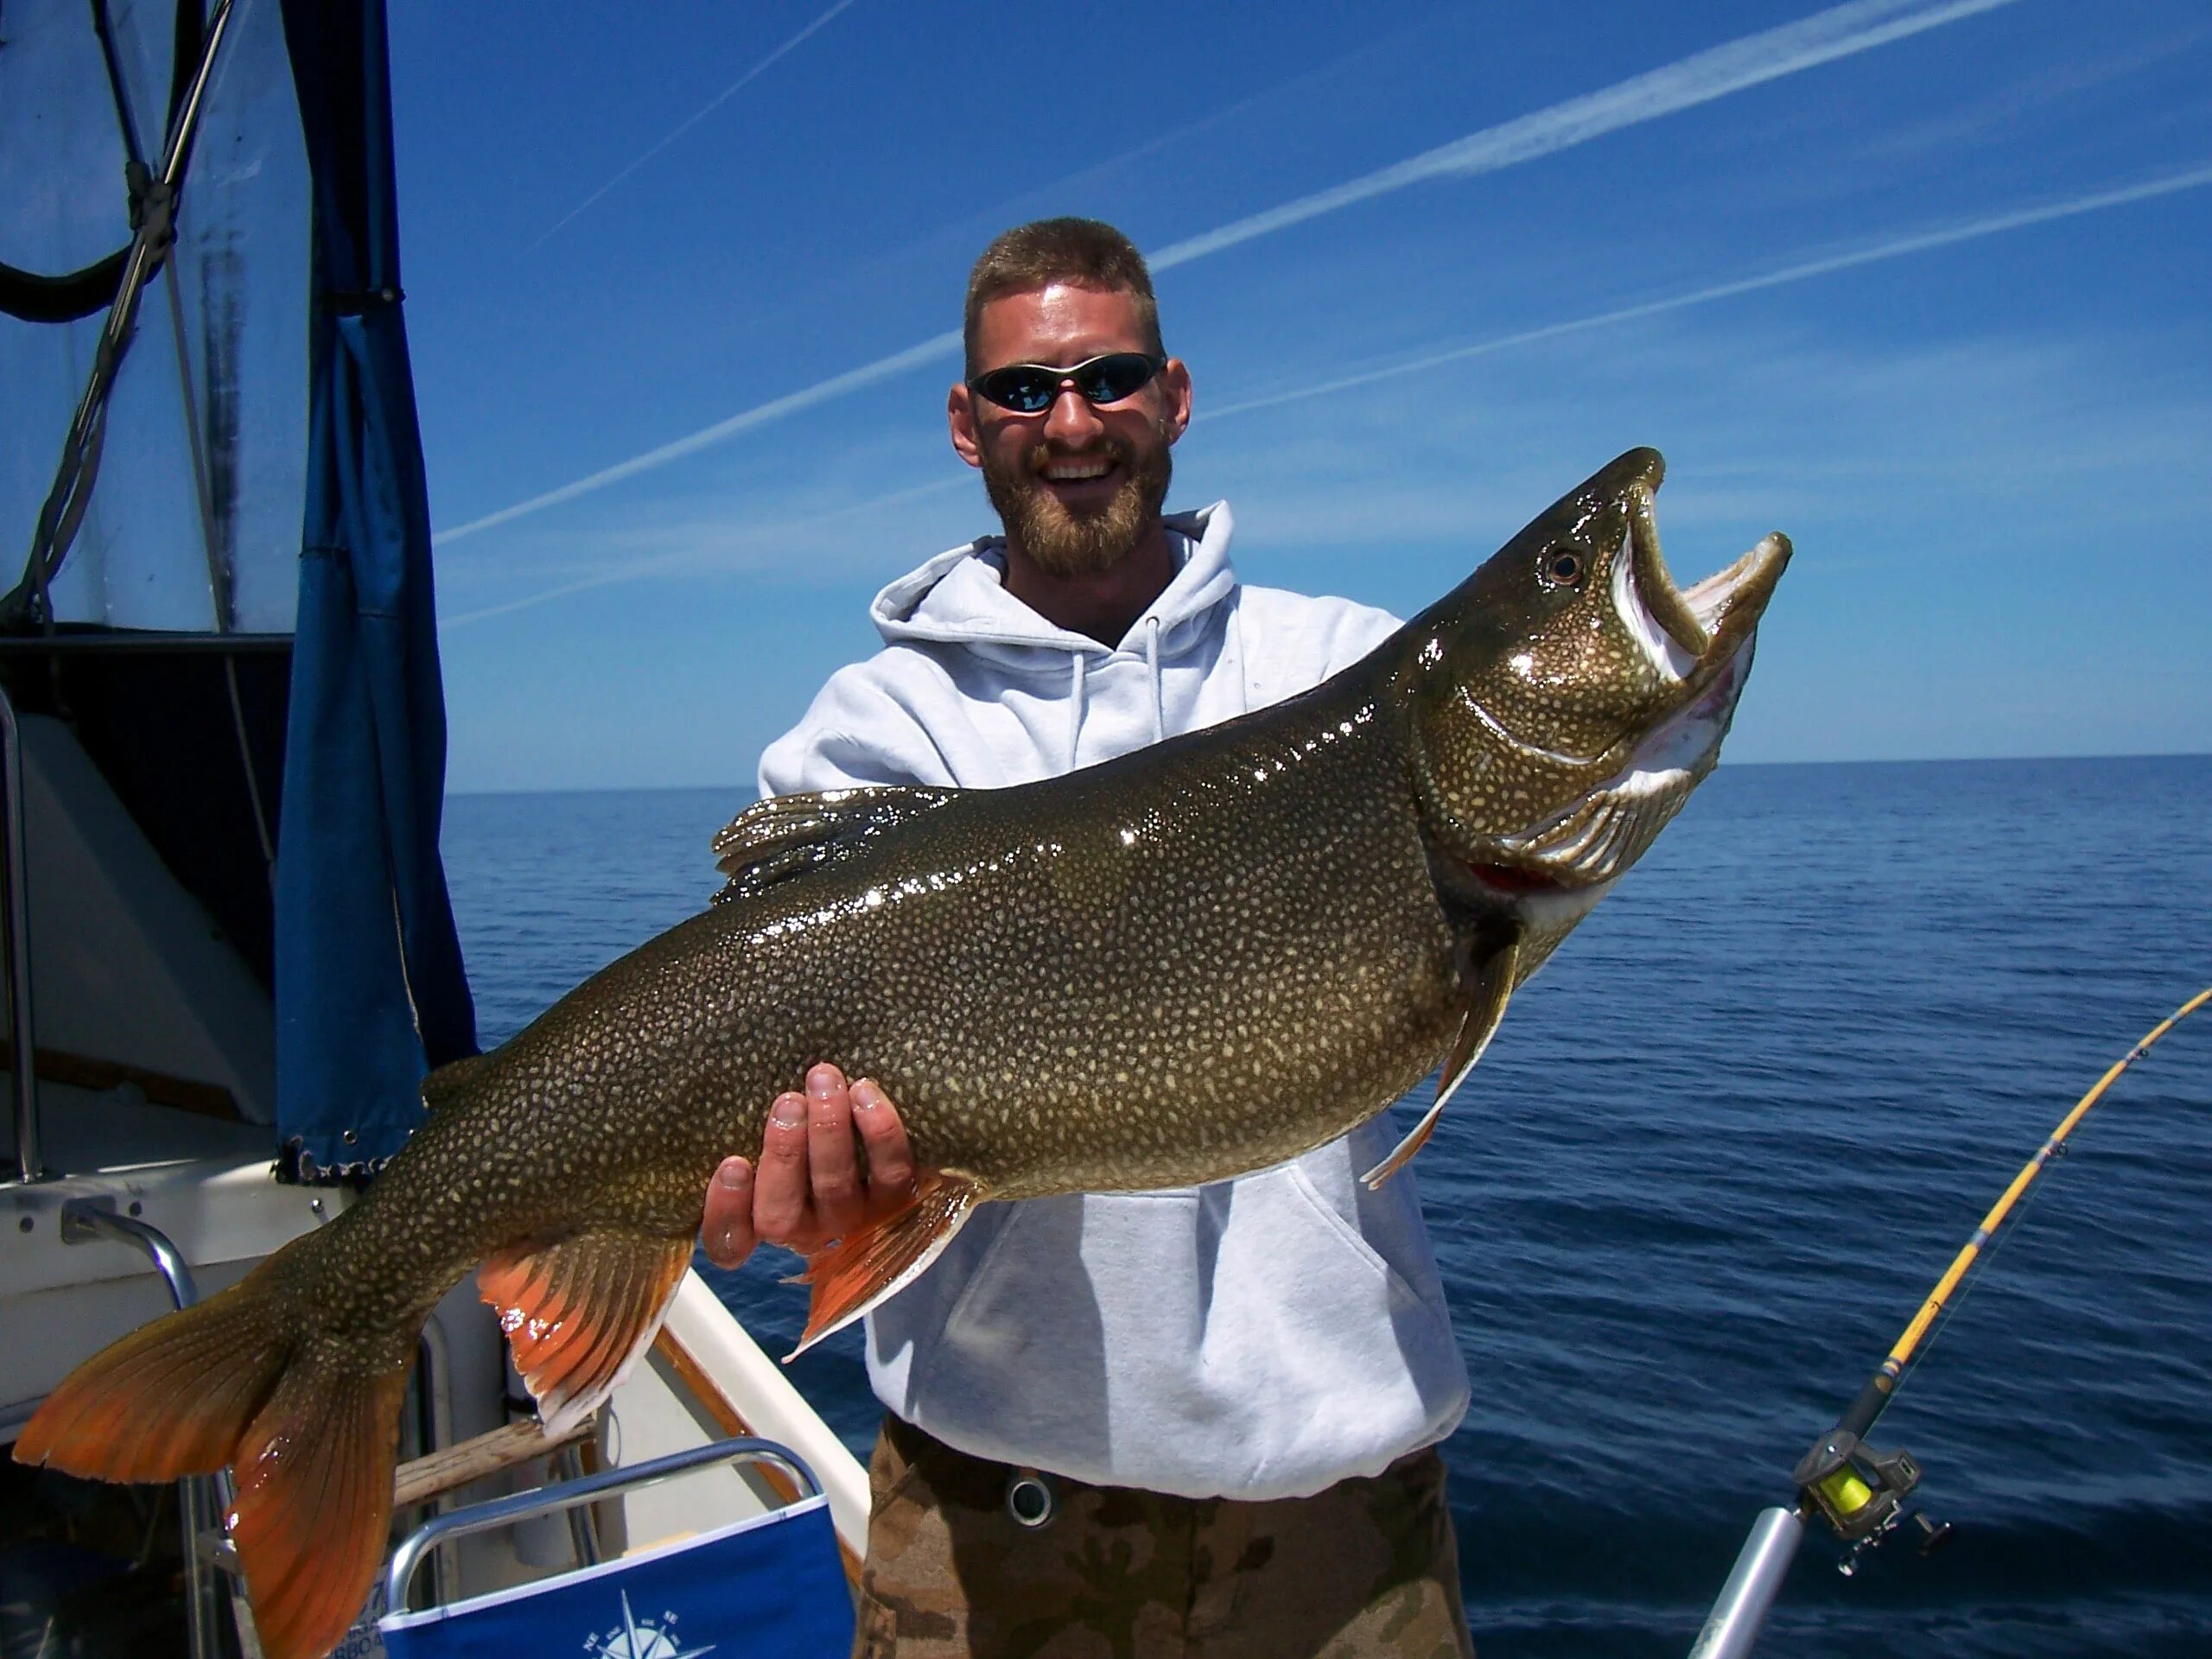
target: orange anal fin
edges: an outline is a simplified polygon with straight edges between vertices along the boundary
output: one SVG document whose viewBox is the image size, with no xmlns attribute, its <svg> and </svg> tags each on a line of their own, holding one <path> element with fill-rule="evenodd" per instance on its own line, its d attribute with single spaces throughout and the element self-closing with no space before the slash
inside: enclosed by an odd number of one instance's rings
<svg viewBox="0 0 2212 1659">
<path fill-rule="evenodd" d="M 310 1356 L 288 1371 L 239 1446 L 236 1465 L 237 1500 L 227 1523 L 244 1570 L 262 1652 L 270 1659 L 319 1659 L 339 1643 L 361 1611 L 388 1544 L 399 1412 L 409 1371 L 404 1363 L 365 1372 Z"/>
<path fill-rule="evenodd" d="M 550 1243 L 518 1244 L 494 1254 L 478 1270 L 482 1300 L 493 1307 L 548 1433 L 557 1435 L 579 1422 L 610 1395 L 657 1332 L 690 1262 L 692 1238 L 598 1230 Z"/>
<path fill-rule="evenodd" d="M 809 1255 L 807 1269 L 798 1279 L 811 1287 L 808 1321 L 798 1344 L 786 1361 L 853 1321 L 914 1281 L 947 1246 L 985 1195 L 978 1182 L 947 1171 L 925 1170 L 918 1176 L 912 1203 Z"/>
<path fill-rule="evenodd" d="M 1412 1160 L 1425 1145 L 1446 1106 L 1476 1065 L 1495 1035 L 1517 982 L 1520 936 L 1516 931 L 1478 964 L 1471 965 L 1465 977 L 1464 1011 L 1453 1046 L 1440 1070 L 1438 1092 L 1433 1104 L 1412 1130 L 1386 1158 L 1362 1178 L 1370 1190 L 1378 1188 Z"/>
</svg>

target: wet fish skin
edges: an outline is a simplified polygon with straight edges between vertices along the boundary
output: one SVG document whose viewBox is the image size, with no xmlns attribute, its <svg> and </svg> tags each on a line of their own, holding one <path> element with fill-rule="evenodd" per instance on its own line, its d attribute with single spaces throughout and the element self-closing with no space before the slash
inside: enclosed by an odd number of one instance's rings
<svg viewBox="0 0 2212 1659">
<path fill-rule="evenodd" d="M 359 1204 L 201 1307 L 137 1332 L 73 1373 L 24 1431 L 17 1457 L 110 1478 L 162 1478 L 237 1465 L 239 1542 L 267 1650 L 276 1659 L 327 1649 L 360 1604 L 386 1529 L 398 1401 L 423 1319 L 448 1287 L 475 1264 L 549 1423 L 589 1411 L 652 1336 L 686 1263 L 709 1173 L 728 1152 L 758 1150 L 768 1103 L 824 1058 L 878 1079 L 898 1103 L 925 1177 L 914 1210 L 814 1261 L 813 1340 L 921 1272 L 978 1203 L 1059 1192 L 1193 1185 L 1269 1165 L 1331 1141 L 1395 1100 L 1445 1058 L 1446 1095 L 1478 1057 L 1514 989 L 1641 852 L 1711 766 L 1747 667 L 1750 636 L 1789 553 L 1777 537 L 1685 597 L 1666 578 L 1649 514 L 1659 458 L 1638 450 L 1594 477 L 1361 663 L 1302 696 L 1068 777 L 1007 791 L 863 790 L 760 804 L 717 842 L 733 880 L 721 902 L 603 969 L 494 1053 L 432 1075 L 428 1121 Z"/>
</svg>

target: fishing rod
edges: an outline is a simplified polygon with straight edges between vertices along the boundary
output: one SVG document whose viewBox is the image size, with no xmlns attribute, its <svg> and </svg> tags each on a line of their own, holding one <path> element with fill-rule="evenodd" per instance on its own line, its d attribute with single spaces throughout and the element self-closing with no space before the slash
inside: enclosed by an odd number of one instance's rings
<svg viewBox="0 0 2212 1659">
<path fill-rule="evenodd" d="M 2081 1097 L 1981 1221 L 1891 1349 L 1840 1419 L 1799 1462 L 1790 1477 L 1800 1497 L 1796 1510 L 1773 1506 L 1759 1514 L 1691 1652 L 1690 1659 L 1740 1659 L 1750 1653 L 1812 1516 L 1821 1516 L 1847 1547 L 1840 1571 L 1853 1574 L 1861 1556 L 1910 1518 L 1921 1528 L 1922 1553 L 1931 1552 L 1948 1537 L 1951 1529 L 1905 1509 L 1904 1500 L 1920 1482 L 1917 1463 L 1902 1449 L 1884 1454 L 1866 1446 L 1863 1439 L 1889 1402 L 1910 1363 L 1974 1264 L 2036 1178 L 2062 1153 L 2068 1137 L 2120 1076 L 2182 1020 L 2212 1000 L 2209 986 L 2152 1028 Z"/>
</svg>

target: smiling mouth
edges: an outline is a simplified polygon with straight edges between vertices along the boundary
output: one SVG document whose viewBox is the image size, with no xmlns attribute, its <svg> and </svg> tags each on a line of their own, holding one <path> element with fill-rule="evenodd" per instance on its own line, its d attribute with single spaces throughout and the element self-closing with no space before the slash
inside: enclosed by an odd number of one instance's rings
<svg viewBox="0 0 2212 1659">
<path fill-rule="evenodd" d="M 1061 458 L 1049 461 L 1037 470 L 1037 475 L 1045 482 L 1054 485 L 1076 486 L 1097 482 L 1112 475 L 1117 469 L 1116 461 L 1110 456 L 1099 455 L 1077 458 Z"/>
</svg>

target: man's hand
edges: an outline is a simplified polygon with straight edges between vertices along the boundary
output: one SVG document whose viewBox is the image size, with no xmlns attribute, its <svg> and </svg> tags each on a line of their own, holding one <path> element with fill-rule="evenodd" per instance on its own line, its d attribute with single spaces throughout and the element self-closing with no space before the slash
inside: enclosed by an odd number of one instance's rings
<svg viewBox="0 0 2212 1659">
<path fill-rule="evenodd" d="M 912 1199 L 915 1171 L 909 1140 L 889 1098 L 869 1079 L 849 1084 L 836 1065 L 820 1064 L 808 1071 L 805 1094 L 786 1093 L 776 1098 L 769 1116 L 758 1171 L 742 1156 L 726 1159 L 709 1182 L 701 1238 L 709 1261 L 724 1268 L 736 1268 L 762 1241 L 804 1254 L 898 1210 Z"/>
</svg>

